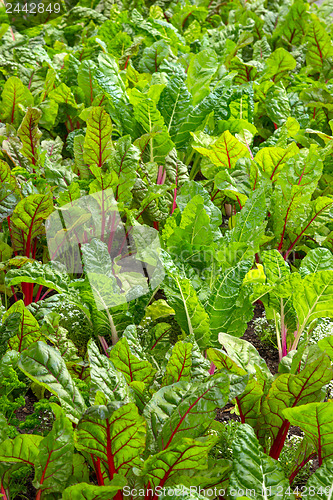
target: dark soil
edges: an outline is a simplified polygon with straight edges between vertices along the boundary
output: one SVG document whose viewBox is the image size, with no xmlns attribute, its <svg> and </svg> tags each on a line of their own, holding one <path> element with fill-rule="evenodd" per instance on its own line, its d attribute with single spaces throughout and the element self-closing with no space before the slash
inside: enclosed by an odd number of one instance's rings
<svg viewBox="0 0 333 500">
<path fill-rule="evenodd" d="M 15 496 L 14 500 L 35 500 L 37 492 L 37 490 L 33 487 L 32 482 L 34 477 L 34 473 L 33 472 L 28 476 L 26 484 L 26 490 L 25 494 L 19 494 Z"/>
<path fill-rule="evenodd" d="M 231 413 L 231 411 L 234 407 L 234 405 L 230 403 L 229 403 L 222 409 L 218 409 L 216 412 L 216 417 L 215 419 L 221 422 L 225 422 L 226 423 L 231 420 L 237 421 L 239 422 L 240 421 L 240 417 L 234 413 Z"/>
</svg>

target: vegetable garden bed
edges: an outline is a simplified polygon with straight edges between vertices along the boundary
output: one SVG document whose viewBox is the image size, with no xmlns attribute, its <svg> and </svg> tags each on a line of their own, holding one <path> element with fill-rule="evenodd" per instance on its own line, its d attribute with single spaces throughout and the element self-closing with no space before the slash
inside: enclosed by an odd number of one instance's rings
<svg viewBox="0 0 333 500">
<path fill-rule="evenodd" d="M 0 497 L 4 500 L 112 500 L 200 499 L 288 499 L 304 497 L 327 500 L 333 496 L 333 89 L 332 2 L 325 0 L 319 5 L 301 0 L 173 0 L 112 0 L 51 3 L 43 0 L 34 16 L 32 3 L 1 6 L 0 51 L 1 96 L 0 119 Z"/>
</svg>

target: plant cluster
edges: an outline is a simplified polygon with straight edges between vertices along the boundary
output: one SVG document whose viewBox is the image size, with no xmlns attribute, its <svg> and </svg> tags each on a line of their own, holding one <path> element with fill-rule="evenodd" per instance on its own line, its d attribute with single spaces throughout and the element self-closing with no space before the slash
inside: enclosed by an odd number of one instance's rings
<svg viewBox="0 0 333 500">
<path fill-rule="evenodd" d="M 20 24 L 1 7 L 0 60 L 0 490 L 3 500 L 14 500 L 25 475 L 32 474 L 36 500 L 112 499 L 157 500 L 161 490 L 166 500 L 176 497 L 175 488 L 181 488 L 183 498 L 212 498 L 294 498 L 300 494 L 319 500 L 332 498 L 333 456 L 333 404 L 329 392 L 333 377 L 333 338 L 330 320 L 333 316 L 333 85 L 332 4 L 327 0 L 319 7 L 304 0 L 157 0 L 91 0 L 61 2 L 61 14 L 37 24 L 27 18 Z M 263 305 L 269 326 L 273 324 L 280 363 L 273 375 L 254 347 L 242 338 L 258 301 Z M 34 414 L 19 425 L 15 415 L 30 388 L 39 399 Z M 216 410 L 233 403 L 240 422 L 232 426 L 215 420 Z M 290 446 L 290 426 L 300 427 L 303 436 Z M 309 478 L 309 465 L 316 457 L 319 467 Z M 294 488 L 302 478 L 302 492 Z M 328 333 L 316 338 L 320 328 Z"/>
</svg>

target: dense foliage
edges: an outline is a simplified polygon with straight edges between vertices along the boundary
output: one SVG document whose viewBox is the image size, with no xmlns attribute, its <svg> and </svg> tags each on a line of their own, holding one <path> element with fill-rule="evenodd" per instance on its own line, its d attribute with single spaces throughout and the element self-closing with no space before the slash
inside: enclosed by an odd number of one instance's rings
<svg viewBox="0 0 333 500">
<path fill-rule="evenodd" d="M 332 498 L 333 454 L 333 404 L 330 393 L 333 376 L 333 339 L 329 327 L 320 340 L 311 341 L 312 332 L 333 317 L 333 87 L 332 2 L 325 0 L 320 7 L 302 0 L 172 0 L 100 0 L 80 0 L 76 5 L 62 4 L 62 15 L 41 24 L 19 25 L 1 9 L 0 50 L 0 181 L 0 490 L 4 500 L 13 499 L 26 489 L 26 477 L 32 476 L 36 500 L 125 498 L 157 500 L 161 488 L 182 488 L 182 498 L 190 498 L 191 485 L 208 498 L 294 498 L 298 492 L 322 500 Z M 67 237 L 81 231 L 80 253 L 88 259 L 82 269 L 65 269 L 55 263 L 45 236 L 53 216 L 67 217 L 74 212 L 77 217 L 65 231 Z M 249 341 L 241 339 L 258 303 L 263 304 L 267 320 L 274 324 L 280 364 L 274 375 Z M 145 235 L 137 245 L 137 257 L 149 267 L 157 262 L 149 247 L 157 251 L 164 271 L 143 289 L 142 276 L 130 271 L 118 272 L 126 255 L 126 242 L 131 234 Z M 91 196 L 104 222 L 101 234 L 95 232 L 76 207 Z M 241 423 L 232 426 L 215 420 L 216 411 L 230 403 L 234 406 Z M 32 393 L 37 399 L 34 413 L 21 422 L 16 414 Z M 123 238 L 117 247 L 113 238 L 117 230 L 111 207 L 116 207 Z M 302 437 L 290 442 L 290 426 L 300 427 Z M 315 458 L 319 467 L 311 476 L 308 465 Z M 54 240 L 57 249 L 63 244 L 56 233 Z M 126 299 L 113 303 L 121 290 Z M 172 498 L 175 492 L 164 492 L 164 498 Z"/>
</svg>

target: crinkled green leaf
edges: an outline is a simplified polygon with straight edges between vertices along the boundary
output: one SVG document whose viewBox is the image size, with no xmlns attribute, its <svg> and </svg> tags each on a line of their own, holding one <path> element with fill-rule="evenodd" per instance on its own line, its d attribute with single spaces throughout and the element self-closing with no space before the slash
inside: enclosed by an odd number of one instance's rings
<svg viewBox="0 0 333 500">
<path fill-rule="evenodd" d="M 252 266 L 252 259 L 247 259 L 239 262 L 239 264 L 226 270 L 218 277 L 215 283 L 206 309 L 210 319 L 210 327 L 212 334 L 211 339 L 216 346 L 218 333 L 231 333 L 241 337 L 246 329 L 247 322 L 252 318 L 252 310 L 249 306 L 245 308 L 245 303 L 238 304 L 238 298 L 240 294 L 240 290 L 245 276 Z"/>
<path fill-rule="evenodd" d="M 188 114 L 192 109 L 192 97 L 187 88 L 182 78 L 178 75 L 174 75 L 169 81 L 167 85 L 162 92 L 158 104 L 158 108 L 164 119 L 165 124 L 172 140 L 176 136 L 179 128 L 184 121 L 185 121 Z"/>
<path fill-rule="evenodd" d="M 261 499 L 277 499 L 281 488 L 284 492 L 284 497 L 290 499 L 295 496 L 286 493 L 289 486 L 289 481 L 285 477 L 282 467 L 279 462 L 264 454 L 252 428 L 247 423 L 237 428 L 236 435 L 232 445 L 233 453 L 233 465 L 229 483 L 228 491 L 231 499 L 236 500 L 240 489 L 243 491 L 255 491 L 257 496 Z"/>
<path fill-rule="evenodd" d="M 302 261 L 299 270 L 300 276 L 304 277 L 309 274 L 315 273 L 319 271 L 329 270 L 333 270 L 333 256 L 330 250 L 326 248 L 317 248 L 309 251 Z"/>
<path fill-rule="evenodd" d="M 127 384 L 123 374 L 115 369 L 115 368 L 109 359 L 98 350 L 96 343 L 91 339 L 88 344 L 88 354 L 90 365 L 90 374 L 91 380 L 90 385 L 92 398 L 94 398 L 97 391 L 102 391 L 109 401 L 127 401 L 129 398 L 129 392 Z"/>
<path fill-rule="evenodd" d="M 19 363 L 20 369 L 30 378 L 47 389 L 58 397 L 69 419 L 76 423 L 80 419 L 86 408 L 84 400 L 70 375 L 66 366 L 65 362 L 58 351 L 43 342 L 40 341 L 33 344 L 22 353 Z"/>
</svg>

